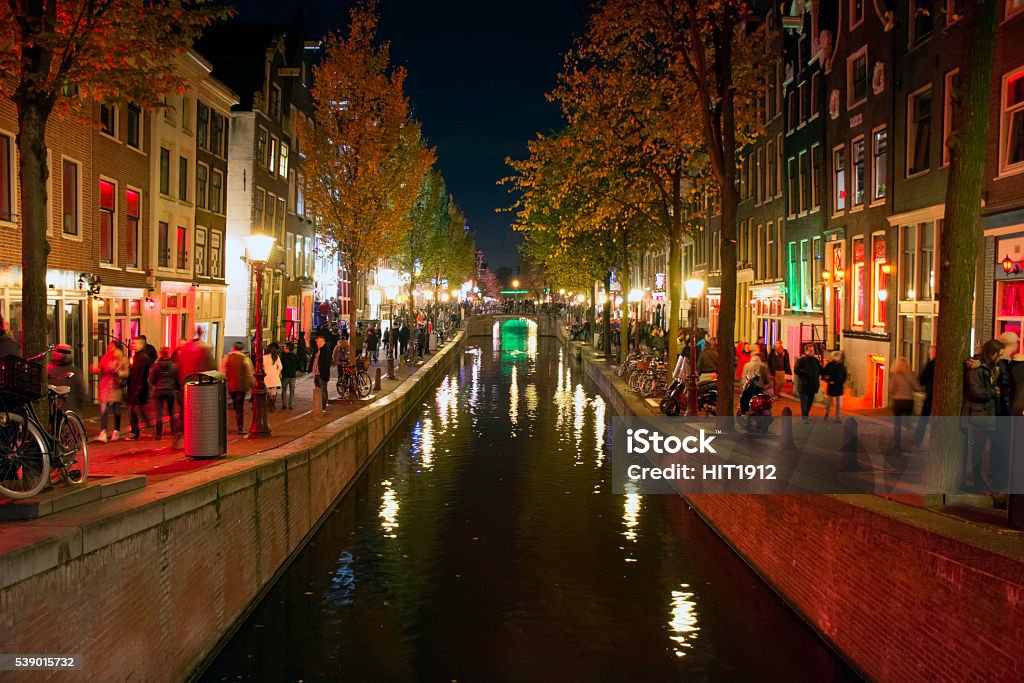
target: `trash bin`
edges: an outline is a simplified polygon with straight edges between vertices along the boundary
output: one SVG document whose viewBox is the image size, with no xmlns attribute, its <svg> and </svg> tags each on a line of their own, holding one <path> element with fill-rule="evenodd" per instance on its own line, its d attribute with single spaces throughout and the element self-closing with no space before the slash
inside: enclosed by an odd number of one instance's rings
<svg viewBox="0 0 1024 683">
<path fill-rule="evenodd" d="M 183 407 L 184 419 L 184 449 L 187 456 L 195 458 L 214 458 L 226 455 L 227 430 L 226 425 L 226 383 L 222 374 L 214 371 L 189 375 L 185 380 Z"/>
</svg>

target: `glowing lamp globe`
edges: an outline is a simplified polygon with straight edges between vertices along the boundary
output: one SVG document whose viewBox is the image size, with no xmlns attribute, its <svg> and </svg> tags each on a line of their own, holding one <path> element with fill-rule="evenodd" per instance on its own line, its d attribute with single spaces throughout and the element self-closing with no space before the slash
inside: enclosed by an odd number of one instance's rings
<svg viewBox="0 0 1024 683">
<path fill-rule="evenodd" d="M 250 260 L 260 262 L 266 262 L 277 238 L 268 235 L 260 234 L 251 234 L 246 239 L 246 245 Z"/>
<path fill-rule="evenodd" d="M 695 278 L 685 281 L 685 289 L 688 299 L 696 299 L 700 297 L 703 291 L 704 284 L 702 280 Z"/>
</svg>

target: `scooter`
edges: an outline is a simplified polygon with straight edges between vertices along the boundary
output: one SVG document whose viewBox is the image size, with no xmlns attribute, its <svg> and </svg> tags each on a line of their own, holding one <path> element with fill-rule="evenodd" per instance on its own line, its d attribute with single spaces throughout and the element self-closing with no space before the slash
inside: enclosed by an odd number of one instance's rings
<svg viewBox="0 0 1024 683">
<path fill-rule="evenodd" d="M 686 380 L 675 379 L 668 387 L 665 395 L 660 403 L 660 409 L 666 416 L 676 416 L 686 411 L 687 395 L 687 384 Z M 708 416 L 716 415 L 717 389 L 716 380 L 707 380 L 698 383 L 697 406 L 698 414 Z"/>
<path fill-rule="evenodd" d="M 773 421 L 772 411 L 772 397 L 762 391 L 758 377 L 752 377 L 747 383 L 741 396 L 740 406 L 737 410 L 737 421 L 741 427 L 749 432 L 766 433 Z M 749 399 L 749 405 L 745 413 L 743 410 L 744 398 Z"/>
</svg>

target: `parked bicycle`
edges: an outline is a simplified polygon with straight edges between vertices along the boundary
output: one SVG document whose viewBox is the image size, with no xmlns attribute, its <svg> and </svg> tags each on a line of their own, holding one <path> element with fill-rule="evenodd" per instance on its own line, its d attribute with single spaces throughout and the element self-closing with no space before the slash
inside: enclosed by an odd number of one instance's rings
<svg viewBox="0 0 1024 683">
<path fill-rule="evenodd" d="M 83 485 L 88 476 L 88 454 L 87 437 L 83 421 L 75 412 L 63 410 L 63 405 L 70 388 L 49 385 L 46 392 L 49 408 L 48 425 L 44 427 L 35 411 L 34 401 L 41 397 L 42 368 L 34 362 L 50 353 L 55 348 L 51 344 L 44 352 L 26 359 L 10 356 L 0 359 L 0 465 L 0 494 L 13 499 L 26 499 L 37 495 L 49 484 L 59 478 L 69 486 Z"/>
<path fill-rule="evenodd" d="M 336 389 L 340 398 L 347 399 L 351 394 L 359 398 L 366 398 L 370 393 L 372 386 L 372 382 L 366 370 L 368 366 L 368 359 L 359 356 L 356 360 L 357 366 L 347 365 L 339 367 L 339 377 L 336 384 Z"/>
</svg>

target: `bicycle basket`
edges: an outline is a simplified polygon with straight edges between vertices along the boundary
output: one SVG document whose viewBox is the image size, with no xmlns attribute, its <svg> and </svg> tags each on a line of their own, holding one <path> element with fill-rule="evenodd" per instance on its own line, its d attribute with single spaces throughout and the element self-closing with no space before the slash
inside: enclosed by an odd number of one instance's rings
<svg viewBox="0 0 1024 683">
<path fill-rule="evenodd" d="M 36 400 L 42 396 L 42 366 L 13 355 L 0 358 L 0 397 L 5 399 L 23 402 Z"/>
<path fill-rule="evenodd" d="M 650 361 L 646 360 L 637 361 L 637 369 L 646 372 L 649 368 Z"/>
<path fill-rule="evenodd" d="M 361 369 L 365 370 L 369 370 L 371 363 L 371 359 L 368 357 L 361 357 L 360 359 Z"/>
</svg>

